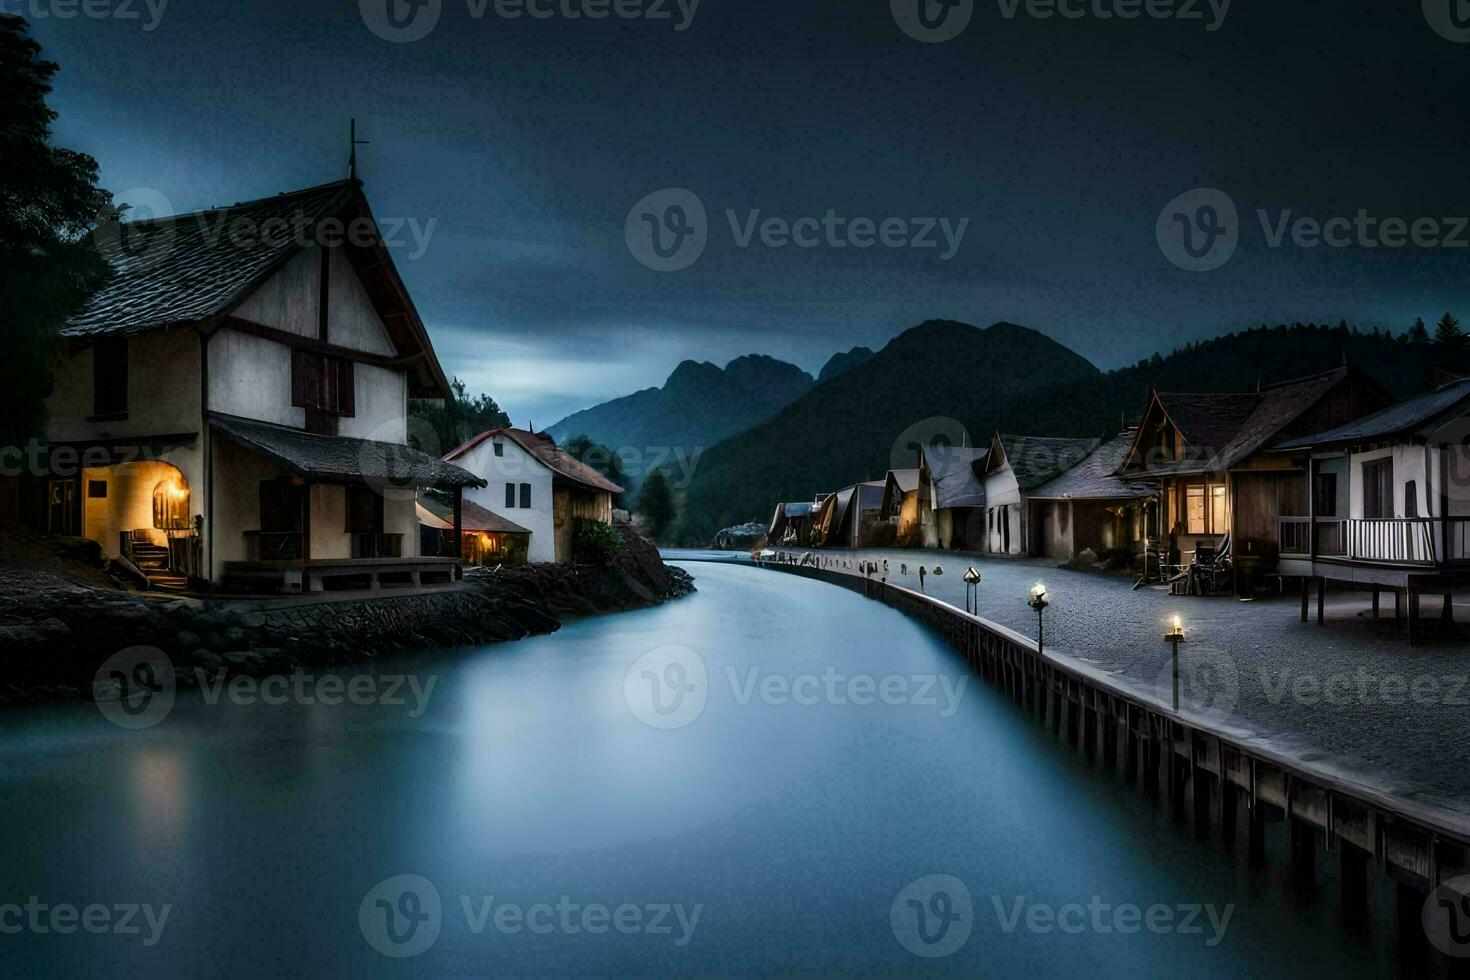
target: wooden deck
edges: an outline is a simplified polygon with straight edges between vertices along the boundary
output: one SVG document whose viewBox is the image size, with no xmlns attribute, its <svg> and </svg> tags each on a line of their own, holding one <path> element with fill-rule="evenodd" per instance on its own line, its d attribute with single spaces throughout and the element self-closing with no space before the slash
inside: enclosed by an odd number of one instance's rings
<svg viewBox="0 0 1470 980">
<path fill-rule="evenodd" d="M 417 589 L 430 584 L 450 584 L 462 578 L 462 562 L 455 558 L 420 557 L 406 558 L 273 560 L 226 562 L 224 568 L 224 585 L 226 592 L 283 593 L 322 592 L 332 588 L 364 588 L 375 591 L 387 588 Z"/>
</svg>

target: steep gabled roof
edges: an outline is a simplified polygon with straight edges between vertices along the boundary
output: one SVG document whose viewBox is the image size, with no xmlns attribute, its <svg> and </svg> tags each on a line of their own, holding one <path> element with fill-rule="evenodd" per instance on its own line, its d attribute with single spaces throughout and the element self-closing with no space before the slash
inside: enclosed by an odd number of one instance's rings
<svg viewBox="0 0 1470 980">
<path fill-rule="evenodd" d="M 62 327 L 61 336 L 73 340 L 132 335 L 178 326 L 204 327 L 233 311 L 298 253 L 316 241 L 315 231 L 328 218 L 342 219 L 345 227 L 360 218 L 377 228 L 359 181 L 344 180 L 266 198 L 198 212 L 108 224 L 96 230 L 100 252 L 114 269 L 114 276 Z M 409 369 L 415 397 L 449 398 L 449 387 L 423 324 L 379 235 L 374 234 L 369 245 L 344 245 L 344 253 L 364 253 L 358 272 L 400 356 L 418 358 Z"/>
<path fill-rule="evenodd" d="M 1286 450 L 1387 442 L 1398 440 L 1422 441 L 1433 434 L 1433 430 L 1470 411 L 1470 378 L 1448 383 L 1435 390 L 1384 409 L 1367 417 L 1322 433 L 1283 442 L 1275 448 Z"/>
<path fill-rule="evenodd" d="M 1007 464 L 1014 474 L 1020 491 L 1026 493 L 1043 484 L 1059 473 L 1076 465 L 1099 446 L 1100 440 L 1093 438 L 1066 438 L 1040 437 L 997 434 L 987 461 L 986 473 L 995 472 Z"/>
<path fill-rule="evenodd" d="M 1031 494 L 1032 499 L 1086 499 L 1107 500 L 1130 499 L 1151 495 L 1153 486 L 1137 482 L 1125 483 L 1116 474 L 1131 448 L 1134 436 L 1132 432 L 1125 432 L 1104 443 L 1080 463 L 1035 489 Z"/>
<path fill-rule="evenodd" d="M 617 494 L 623 493 L 625 489 L 609 480 L 596 470 L 578 460 L 559 447 L 550 435 L 516 428 L 497 428 L 483 432 L 446 454 L 444 460 L 455 460 L 484 443 L 497 437 L 503 437 L 511 440 L 557 475 L 587 488 Z"/>
<path fill-rule="evenodd" d="M 982 476 L 989 449 L 968 447 L 936 447 L 925 451 L 925 459 L 936 488 L 935 509 L 985 507 L 986 499 Z"/>
<path fill-rule="evenodd" d="M 892 481 L 902 493 L 909 493 L 915 491 L 919 486 L 921 471 L 915 467 L 910 469 L 890 470 L 887 478 Z"/>
<path fill-rule="evenodd" d="M 1142 427 L 1119 467 L 1129 466 L 1122 474 L 1127 479 L 1198 474 L 1231 468 L 1268 447 L 1278 436 L 1320 402 L 1351 374 L 1352 368 L 1344 367 L 1331 371 L 1262 388 L 1256 393 L 1215 394 L 1154 393 L 1145 421 L 1146 425 L 1157 407 L 1176 428 L 1185 443 L 1185 459 L 1156 463 L 1145 470 L 1130 466 L 1146 433 Z M 1372 383 L 1359 373 L 1361 381 Z"/>
</svg>

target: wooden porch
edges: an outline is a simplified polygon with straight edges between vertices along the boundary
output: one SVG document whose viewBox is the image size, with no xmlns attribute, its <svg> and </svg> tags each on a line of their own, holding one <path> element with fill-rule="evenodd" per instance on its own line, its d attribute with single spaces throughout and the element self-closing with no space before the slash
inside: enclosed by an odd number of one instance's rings
<svg viewBox="0 0 1470 980">
<path fill-rule="evenodd" d="M 267 559 L 227 562 L 224 566 L 225 588 L 230 592 L 260 594 L 289 593 L 315 593 L 341 589 L 364 589 L 374 591 L 390 589 L 418 589 L 428 585 L 451 584 L 462 579 L 462 564 L 459 558 L 421 557 L 376 557 L 336 559 Z"/>
</svg>

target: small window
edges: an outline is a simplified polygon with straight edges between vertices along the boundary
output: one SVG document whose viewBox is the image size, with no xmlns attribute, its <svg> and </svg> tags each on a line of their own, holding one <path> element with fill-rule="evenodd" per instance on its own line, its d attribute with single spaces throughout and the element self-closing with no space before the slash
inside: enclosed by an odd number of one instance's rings
<svg viewBox="0 0 1470 980">
<path fill-rule="evenodd" d="M 299 348 L 293 351 L 292 374 L 292 405 L 333 416 L 350 417 L 355 416 L 355 366 L 351 361 L 319 354 Z"/>
<path fill-rule="evenodd" d="M 516 485 L 512 483 L 507 483 L 505 487 L 505 506 L 508 508 L 516 508 Z"/>
<path fill-rule="evenodd" d="M 1210 487 L 1210 533 L 1217 534 L 1225 534 L 1229 528 L 1227 487 L 1222 485 Z"/>
<path fill-rule="evenodd" d="M 88 482 L 88 491 L 87 495 L 89 499 L 106 499 L 108 495 L 108 483 L 104 480 L 92 480 Z"/>
<path fill-rule="evenodd" d="M 531 486 L 528 482 L 520 485 L 520 507 L 524 509 L 528 509 L 532 507 L 531 498 Z"/>
<path fill-rule="evenodd" d="M 499 442 L 493 443 L 494 453 L 495 457 L 503 457 L 505 448 L 503 443 Z"/>
<path fill-rule="evenodd" d="M 106 338 L 98 341 L 93 348 L 94 392 L 94 415 L 101 417 L 125 416 L 128 411 L 128 338 Z"/>
</svg>

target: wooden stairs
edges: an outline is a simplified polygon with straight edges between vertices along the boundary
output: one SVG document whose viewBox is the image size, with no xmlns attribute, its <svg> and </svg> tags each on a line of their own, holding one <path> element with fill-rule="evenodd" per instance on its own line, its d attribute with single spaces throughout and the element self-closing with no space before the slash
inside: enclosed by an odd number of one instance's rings
<svg viewBox="0 0 1470 980">
<path fill-rule="evenodd" d="M 132 562 L 147 578 L 151 589 L 160 591 L 181 593 L 187 591 L 188 583 L 186 577 L 170 571 L 169 566 L 170 553 L 167 548 L 149 543 L 135 541 L 132 545 Z"/>
</svg>

